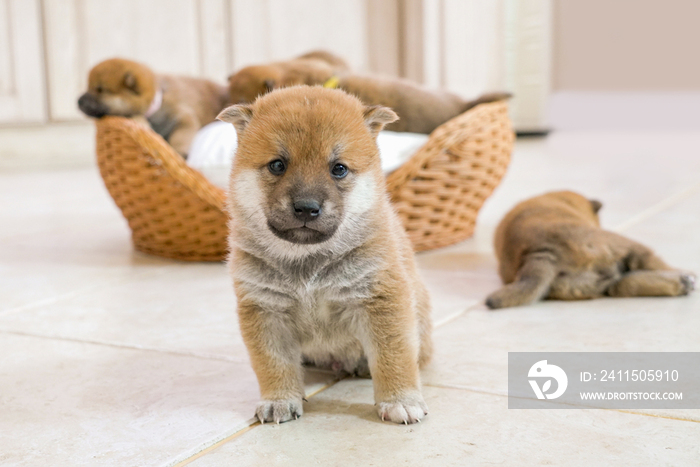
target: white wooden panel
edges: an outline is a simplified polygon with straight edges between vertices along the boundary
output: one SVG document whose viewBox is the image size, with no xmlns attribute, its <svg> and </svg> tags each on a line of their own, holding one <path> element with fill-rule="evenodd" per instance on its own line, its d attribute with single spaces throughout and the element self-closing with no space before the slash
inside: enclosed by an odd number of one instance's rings
<svg viewBox="0 0 700 467">
<path fill-rule="evenodd" d="M 408 42 L 404 41 L 404 69 L 409 77 L 420 80 L 429 87 L 446 89 L 466 97 L 472 97 L 487 91 L 505 90 L 513 92 L 515 97 L 511 102 L 511 116 L 518 131 L 538 131 L 546 128 L 545 109 L 550 90 L 551 34 L 551 0 L 408 0 L 409 8 L 404 16 L 406 30 L 420 34 L 420 46 L 407 47 Z M 416 26 L 418 15 L 422 15 L 420 27 Z"/>
<path fill-rule="evenodd" d="M 201 10 L 198 0 L 125 0 L 115 1 L 93 0 L 44 0 L 44 14 L 47 39 L 48 72 L 50 93 L 51 117 L 55 120 L 71 120 L 83 117 L 76 108 L 76 99 L 85 88 L 89 69 L 102 60 L 117 56 L 144 62 L 158 72 L 211 77 L 223 82 L 226 74 L 226 43 L 216 44 L 227 39 L 224 30 L 225 1 L 202 1 Z M 209 23 L 217 16 L 223 19 L 204 31 L 199 18 Z M 221 52 L 221 63 L 211 58 Z"/>
<path fill-rule="evenodd" d="M 386 75 L 399 76 L 401 72 L 400 33 L 399 26 L 401 5 L 399 4 L 401 0 L 366 0 L 367 16 L 367 67 L 370 71 Z"/>
<path fill-rule="evenodd" d="M 14 88 L 14 74 L 12 46 L 10 10 L 9 0 L 0 0 L 0 95 L 8 95 L 12 93 Z"/>
<path fill-rule="evenodd" d="M 39 0 L 1 0 L 0 5 L 0 50 L 0 106 L 0 122 L 18 123 L 23 122 L 42 122 L 47 120 L 42 41 L 40 25 Z"/>
<path fill-rule="evenodd" d="M 233 56 L 235 69 L 252 64 L 275 60 L 287 59 L 313 49 L 325 49 L 336 53 L 345 58 L 354 69 L 363 70 L 368 68 L 367 33 L 367 6 L 365 0 L 234 0 L 232 8 Z"/>
<path fill-rule="evenodd" d="M 443 20 L 445 37 L 450 39 L 444 41 L 444 83 L 447 88 L 466 97 L 476 96 L 484 91 L 502 88 L 505 83 L 503 73 L 505 59 L 501 37 L 503 31 L 501 0 L 444 0 Z"/>
<path fill-rule="evenodd" d="M 367 69 L 367 36 L 366 21 L 367 15 L 365 2 L 356 0 L 269 0 L 270 30 L 272 60 L 285 59 L 312 49 L 323 48 L 337 53 L 345 58 L 353 68 L 360 70 Z"/>
<path fill-rule="evenodd" d="M 82 35 L 79 30 L 78 2 L 73 0 L 44 0 L 44 33 L 46 37 L 46 61 L 51 120 L 76 119 L 81 117 L 76 104 L 79 94 L 84 91 L 87 72 L 83 69 L 88 65 L 81 62 L 81 45 Z"/>
<path fill-rule="evenodd" d="M 546 116 L 548 99 L 551 91 L 552 19 L 552 0 L 506 0 L 506 45 L 507 87 L 515 96 L 511 103 L 511 116 L 518 131 L 540 131 L 547 128 Z"/>
<path fill-rule="evenodd" d="M 424 82 L 424 68 L 423 59 L 425 50 L 423 41 L 424 31 L 424 25 L 423 2 L 420 0 L 401 0 L 399 4 L 399 42 L 400 64 L 401 75 L 409 79 L 419 82 Z"/>
<path fill-rule="evenodd" d="M 443 66 L 444 56 L 443 58 L 444 50 L 443 5 L 441 0 L 423 0 L 423 64 L 424 68 L 423 77 L 423 83 L 432 88 L 438 88 L 442 87 L 444 83 L 443 77 L 444 71 Z"/>
<path fill-rule="evenodd" d="M 43 0 L 51 117 L 57 120 L 81 118 L 76 108 L 76 98 L 85 89 L 88 69 L 105 58 L 119 56 L 144 61 L 157 71 L 203 76 L 222 82 L 229 73 L 249 64 L 285 59 L 313 49 L 327 49 L 345 57 L 356 70 L 403 74 L 435 88 L 444 88 L 468 97 L 490 90 L 507 89 L 514 91 L 513 116 L 518 127 L 539 125 L 548 91 L 550 18 L 551 0 L 140 0 Z M 14 55 L 6 54 L 13 42 L 4 27 L 0 34 L 0 98 L 6 102 L 16 74 L 5 71 L 16 66 Z M 0 6 L 26 4 L 35 8 L 39 1 L 0 0 Z M 8 22 L 7 8 L 0 11 L 0 26 Z M 39 61 L 42 53 L 32 54 Z"/>
<path fill-rule="evenodd" d="M 199 20 L 198 24 L 200 39 L 200 66 L 201 76 L 220 82 L 224 81 L 232 69 L 231 56 L 231 47 L 229 2 L 225 0 L 199 0 Z"/>
<path fill-rule="evenodd" d="M 232 55 L 233 71 L 252 64 L 260 63 L 271 60 L 271 51 L 269 33 L 269 0 L 232 0 L 231 9 L 231 21 L 233 56 Z"/>
<path fill-rule="evenodd" d="M 182 74 L 197 74 L 199 70 L 198 30 L 196 2 L 192 0 L 125 0 L 115 1 L 93 0 L 83 0 L 84 10 L 83 24 L 78 27 L 84 32 L 87 65 L 91 66 L 100 61 L 113 56 L 122 56 L 145 62 L 154 69 L 162 72 Z"/>
</svg>

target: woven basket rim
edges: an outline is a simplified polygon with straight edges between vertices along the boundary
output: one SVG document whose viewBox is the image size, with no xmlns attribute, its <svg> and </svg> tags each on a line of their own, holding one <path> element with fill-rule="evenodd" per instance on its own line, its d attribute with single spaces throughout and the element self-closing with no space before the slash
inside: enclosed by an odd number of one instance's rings
<svg viewBox="0 0 700 467">
<path fill-rule="evenodd" d="M 386 176 L 387 192 L 392 193 L 416 175 L 420 168 L 425 166 L 434 156 L 431 150 L 437 146 L 442 148 L 449 147 L 471 136 L 468 132 L 459 131 L 460 127 L 479 118 L 482 114 L 495 114 L 508 111 L 508 104 L 506 100 L 479 104 L 444 123 L 431 132 L 427 141 L 402 165 Z"/>
<path fill-rule="evenodd" d="M 95 121 L 99 131 L 101 127 L 117 127 L 124 132 L 159 165 L 163 167 L 168 173 L 194 193 L 201 199 L 211 205 L 224 210 L 226 195 L 225 190 L 213 184 L 198 170 L 186 164 L 185 159 L 172 148 L 169 143 L 153 130 L 127 117 L 115 116 L 106 116 Z"/>
</svg>

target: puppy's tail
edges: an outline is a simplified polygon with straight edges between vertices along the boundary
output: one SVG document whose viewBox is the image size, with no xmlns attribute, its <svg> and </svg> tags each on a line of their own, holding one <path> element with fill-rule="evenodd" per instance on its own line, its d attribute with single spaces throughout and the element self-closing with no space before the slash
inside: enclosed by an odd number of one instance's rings
<svg viewBox="0 0 700 467">
<path fill-rule="evenodd" d="M 512 93 L 504 92 L 495 92 L 491 93 L 487 93 L 480 96 L 474 100 L 465 102 L 462 109 L 462 113 L 480 104 L 495 102 L 503 100 L 507 100 L 513 97 Z"/>
<path fill-rule="evenodd" d="M 549 293 L 550 287 L 557 274 L 555 265 L 551 258 L 544 255 L 537 255 L 528 258 L 518 272 L 516 280 L 493 293 L 486 300 L 486 305 L 492 309 L 518 306 L 531 304 L 546 297 Z"/>
</svg>

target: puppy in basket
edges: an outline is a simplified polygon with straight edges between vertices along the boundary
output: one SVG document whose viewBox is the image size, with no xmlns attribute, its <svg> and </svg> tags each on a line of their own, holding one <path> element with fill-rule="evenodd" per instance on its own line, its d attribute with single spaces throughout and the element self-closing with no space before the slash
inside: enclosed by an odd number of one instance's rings
<svg viewBox="0 0 700 467">
<path fill-rule="evenodd" d="M 156 74 L 145 65 L 125 59 L 115 58 L 100 62 L 89 72 L 88 89 L 78 100 L 78 106 L 82 112 L 91 117 L 100 118 L 106 115 L 115 115 L 133 118 L 149 126 L 166 140 L 183 157 L 187 156 L 192 140 L 199 129 L 203 126 L 214 121 L 219 112 L 228 104 L 228 93 L 226 87 L 207 80 L 178 76 Z"/>
<path fill-rule="evenodd" d="M 379 105 L 389 107 L 397 113 L 399 120 L 389 124 L 385 129 L 390 131 L 429 134 L 438 126 L 480 104 L 510 99 L 511 94 L 506 92 L 497 92 L 484 94 L 473 100 L 466 100 L 454 94 L 439 90 L 432 90 L 406 79 L 370 74 L 365 75 L 353 74 L 342 59 L 328 52 L 316 51 L 288 61 L 246 67 L 229 77 L 229 88 L 231 103 L 251 103 L 259 96 L 278 88 L 300 85 L 321 85 L 325 87 L 341 89 L 357 97 L 366 105 Z"/>
<path fill-rule="evenodd" d="M 310 85 L 323 84 L 338 74 L 349 72 L 349 66 L 343 59 L 327 51 L 317 50 L 305 54 L 290 60 L 250 66 L 243 68 L 229 77 L 229 83 L 230 103 L 235 104 L 252 103 L 258 97 L 278 88 L 300 85 Z"/>
<path fill-rule="evenodd" d="M 388 197 L 376 142 L 377 133 L 398 116 L 386 107 L 366 107 L 358 99 L 338 90 L 302 86 L 276 90 L 256 100 L 253 105 L 236 105 L 223 110 L 218 119 L 234 124 L 240 141 L 231 173 L 228 203 L 230 215 L 230 268 L 237 297 L 240 328 L 259 382 L 262 399 L 255 412 L 261 422 L 285 422 L 303 415 L 303 362 L 345 370 L 349 373 L 372 374 L 377 411 L 381 419 L 399 423 L 416 423 L 428 413 L 422 396 L 418 367 L 428 362 L 432 352 L 429 295 L 417 272 L 412 247 Z"/>
</svg>

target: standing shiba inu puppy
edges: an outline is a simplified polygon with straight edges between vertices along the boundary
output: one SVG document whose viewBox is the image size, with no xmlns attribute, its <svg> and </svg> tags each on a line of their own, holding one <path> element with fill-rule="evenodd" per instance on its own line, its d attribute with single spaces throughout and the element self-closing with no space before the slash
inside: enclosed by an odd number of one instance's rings
<svg viewBox="0 0 700 467">
<path fill-rule="evenodd" d="M 382 419 L 400 423 L 414 423 L 428 413 L 420 388 L 418 367 L 430 359 L 432 344 L 429 300 L 426 288 L 418 276 L 411 245 L 387 195 L 375 138 L 384 125 L 397 119 L 395 114 L 385 107 L 366 107 L 357 99 L 338 90 L 301 86 L 274 91 L 249 106 L 237 105 L 225 109 L 218 118 L 236 126 L 240 141 L 234 160 L 229 189 L 230 235 L 230 267 L 237 297 L 240 328 L 258 378 L 262 399 L 255 412 L 260 421 L 287 421 L 302 415 L 303 381 L 303 361 L 356 373 L 372 373 L 377 409 Z"/>
<path fill-rule="evenodd" d="M 694 289 L 695 276 L 672 268 L 645 246 L 614 233 L 600 229 L 597 213 L 602 203 L 568 191 L 550 193 L 527 200 L 515 206 L 499 224 L 495 237 L 495 248 L 499 263 L 499 273 L 506 286 L 490 295 L 485 302 L 492 309 L 530 304 L 544 298 L 567 300 L 589 299 L 606 295 L 616 297 L 647 296 L 675 296 L 687 294 Z"/>
<path fill-rule="evenodd" d="M 156 74 L 146 66 L 129 60 L 114 58 L 99 63 L 89 72 L 88 89 L 78 100 L 79 109 L 88 116 L 98 118 L 107 115 L 114 115 L 146 120 L 153 129 L 171 144 L 177 152 L 186 157 L 195 134 L 203 126 L 214 121 L 219 112 L 228 104 L 228 93 L 226 87 L 207 80 L 176 76 Z"/>
</svg>

